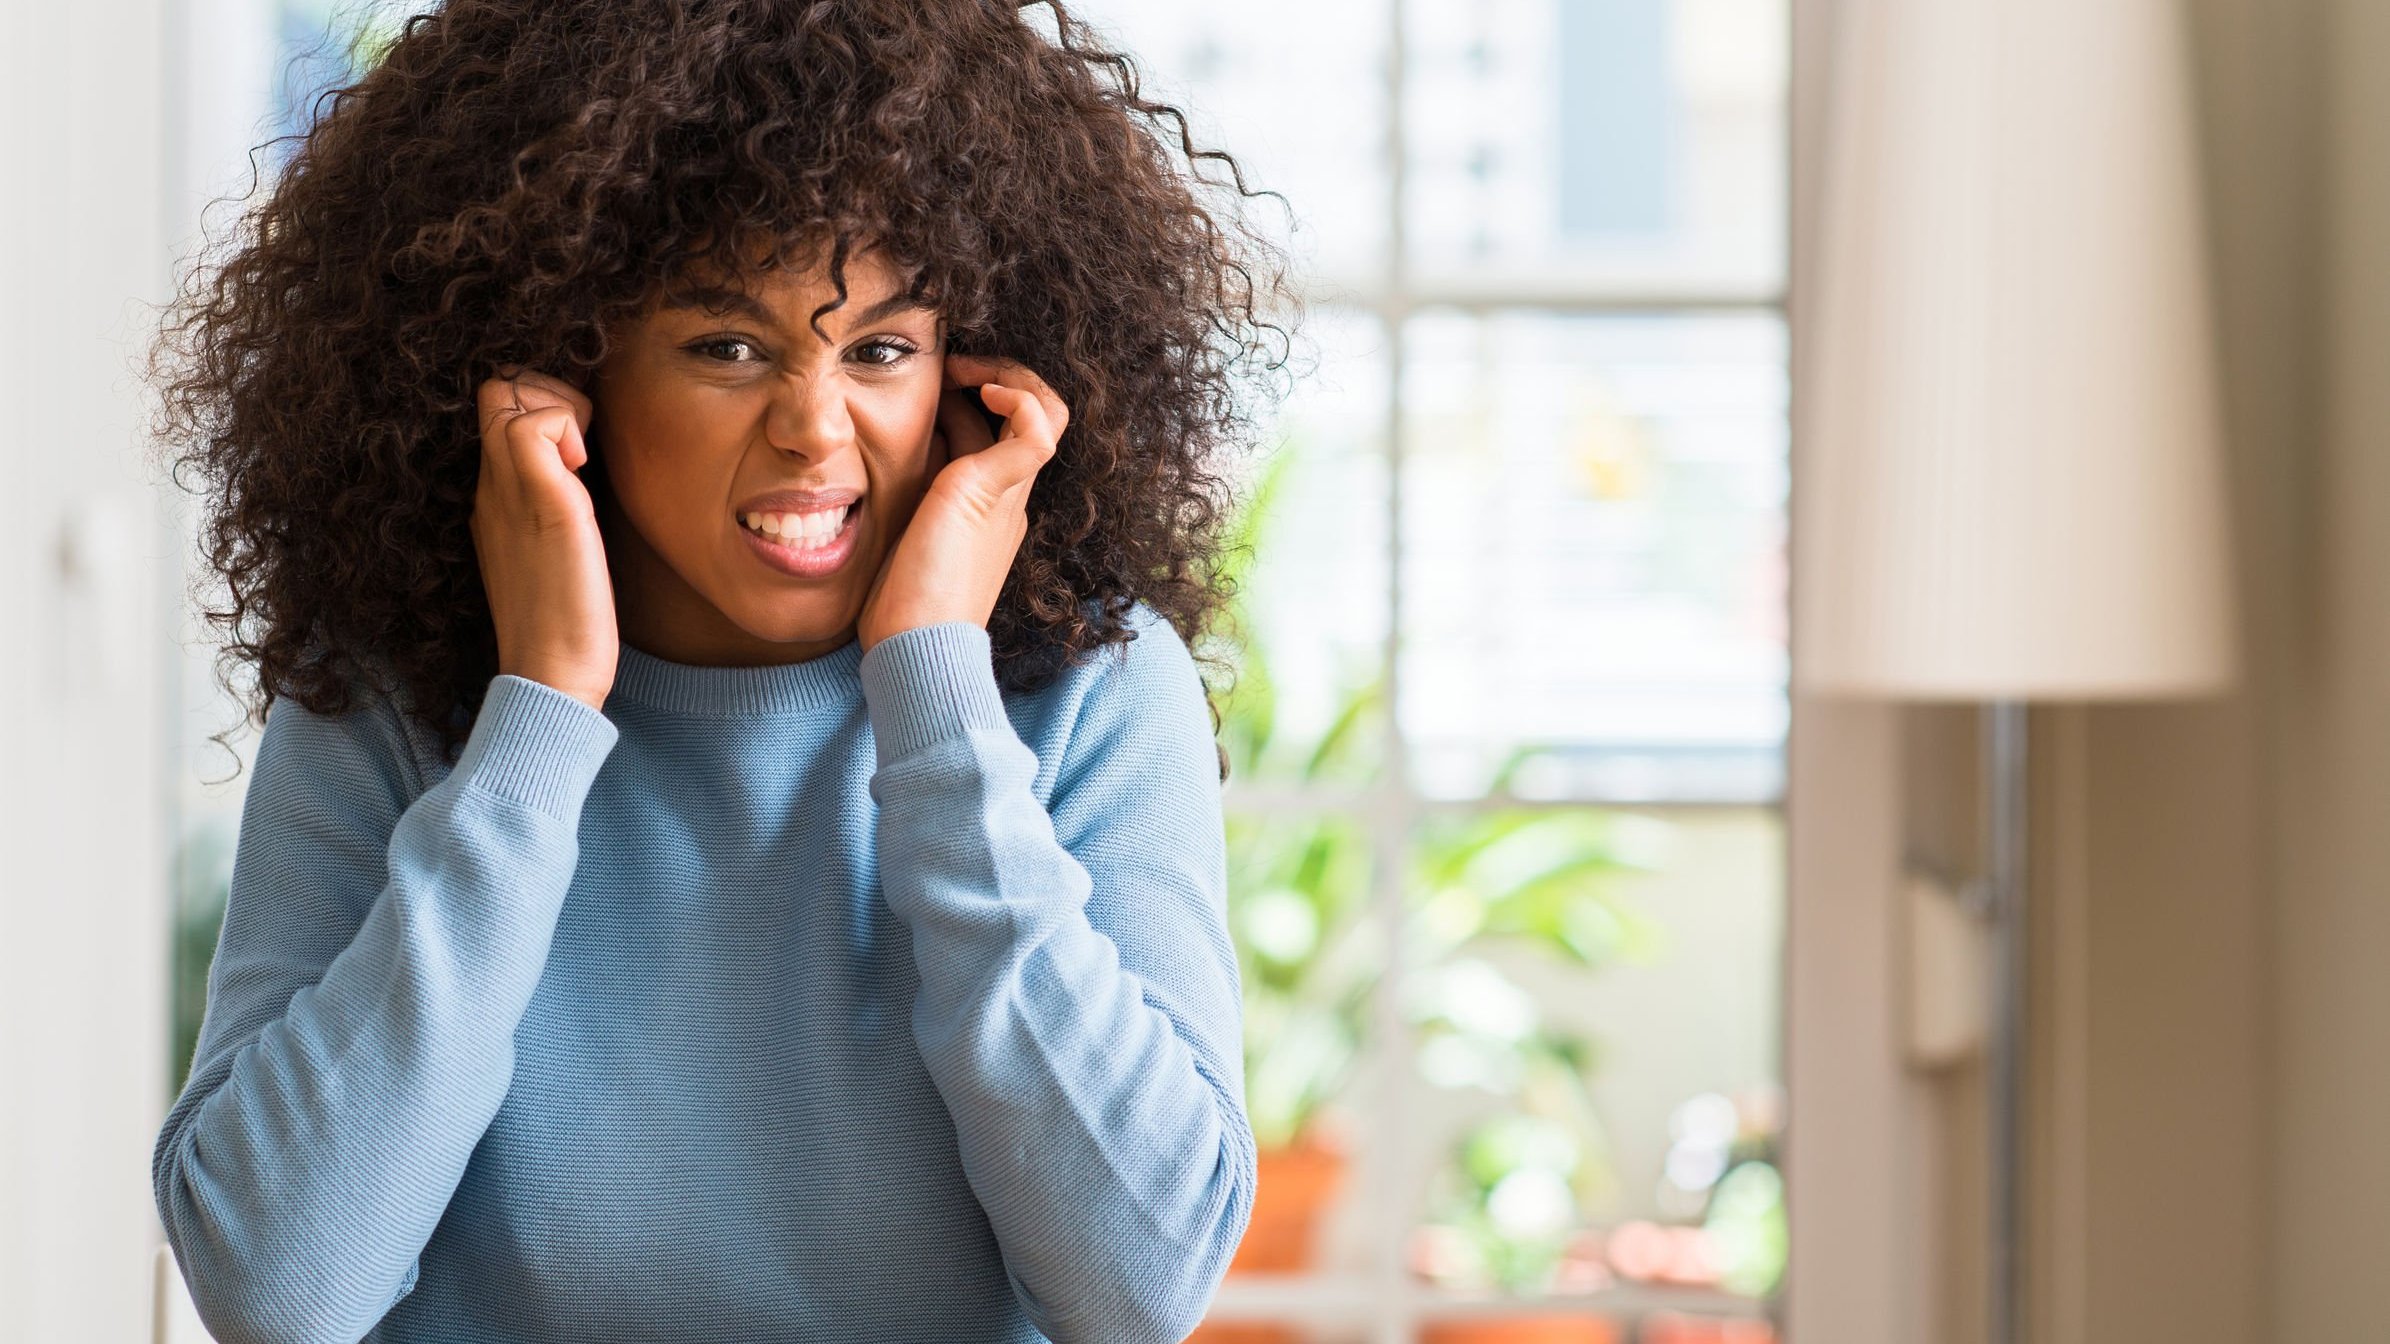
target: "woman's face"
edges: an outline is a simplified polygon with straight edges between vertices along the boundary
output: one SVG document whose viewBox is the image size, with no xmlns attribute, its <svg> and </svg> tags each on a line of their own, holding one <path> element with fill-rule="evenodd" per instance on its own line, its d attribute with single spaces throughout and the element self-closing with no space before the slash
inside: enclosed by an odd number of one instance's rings
<svg viewBox="0 0 2390 1344">
<path fill-rule="evenodd" d="M 907 304 L 899 279 L 874 252 L 847 261 L 848 300 L 820 318 L 825 338 L 815 336 L 807 317 L 837 296 L 821 266 L 779 271 L 735 289 L 717 288 L 690 307 L 658 306 L 620 330 L 594 381 L 593 452 L 602 456 L 619 514 L 602 519 L 623 639 L 658 658 L 703 665 L 755 665 L 801 661 L 836 650 L 850 639 L 875 575 L 926 489 L 942 381 L 942 326 L 933 310 Z"/>
</svg>

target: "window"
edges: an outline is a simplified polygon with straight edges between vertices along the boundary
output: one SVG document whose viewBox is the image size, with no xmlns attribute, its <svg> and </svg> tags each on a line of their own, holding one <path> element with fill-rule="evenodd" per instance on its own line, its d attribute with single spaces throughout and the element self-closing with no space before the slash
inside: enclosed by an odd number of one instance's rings
<svg viewBox="0 0 2390 1344">
<path fill-rule="evenodd" d="M 1767 1340 L 1786 1236 L 1776 1162 L 1786 667 L 1785 113 L 1788 15 L 1782 0 L 1328 0 L 1303 6 L 1090 0 L 1079 11 L 1135 54 L 1147 93 L 1186 109 L 1199 144 L 1236 154 L 1250 184 L 1285 194 L 1245 202 L 1304 267 L 1316 370 L 1295 393 L 1250 484 L 1254 556 L 1226 649 L 1233 913 L 1247 980 L 1249 1102 L 1265 1151 L 1262 1208 L 1200 1340 L 1499 1340 L 1536 1317 L 1540 1340 Z"/>
</svg>

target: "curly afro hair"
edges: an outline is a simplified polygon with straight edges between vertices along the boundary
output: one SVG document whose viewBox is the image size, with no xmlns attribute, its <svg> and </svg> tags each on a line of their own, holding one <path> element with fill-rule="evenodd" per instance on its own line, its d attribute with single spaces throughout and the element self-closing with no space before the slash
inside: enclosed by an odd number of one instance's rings
<svg viewBox="0 0 2390 1344">
<path fill-rule="evenodd" d="M 1224 163 L 1238 204 L 1254 192 L 1229 154 L 1194 148 L 1182 112 L 1140 95 L 1136 64 L 1051 0 L 1049 36 L 1011 0 L 455 0 L 407 20 L 370 72 L 336 90 L 218 266 L 193 266 L 168 310 L 149 362 L 174 481 L 195 470 L 207 492 L 200 609 L 225 635 L 218 675 L 259 725 L 278 694 L 323 714 L 345 711 L 356 690 L 393 691 L 453 761 L 497 667 L 495 635 L 468 525 L 479 479 L 475 389 L 501 365 L 524 365 L 580 382 L 606 357 L 609 327 L 691 273 L 825 255 L 841 302 L 846 259 L 875 246 L 946 319 L 953 350 L 1016 358 L 1040 373 L 1071 407 L 1070 424 L 1029 500 L 1029 529 L 988 626 L 1002 687 L 1032 689 L 1098 646 L 1130 639 L 1129 607 L 1145 601 L 1194 645 L 1233 596 L 1233 494 L 1226 450 L 1250 446 L 1266 394 L 1279 393 L 1298 304 L 1279 248 L 1218 203 L 1200 161 Z M 231 674 L 246 663 L 257 673 L 245 696 Z"/>
</svg>

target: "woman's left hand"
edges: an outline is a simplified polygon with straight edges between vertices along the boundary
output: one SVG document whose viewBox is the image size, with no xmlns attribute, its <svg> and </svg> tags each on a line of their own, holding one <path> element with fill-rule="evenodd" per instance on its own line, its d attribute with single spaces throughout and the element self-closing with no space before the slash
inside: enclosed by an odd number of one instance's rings
<svg viewBox="0 0 2390 1344">
<path fill-rule="evenodd" d="M 925 494 L 899 532 L 869 590 L 858 622 L 858 639 L 864 653 L 891 634 L 943 622 L 964 619 L 985 628 L 1027 530 L 1027 502 L 1037 473 L 1053 455 L 1070 418 L 1067 407 L 1039 376 L 1015 360 L 951 353 L 944 355 L 943 384 Z M 974 400 L 1004 419 L 1002 438 L 992 434 Z"/>
</svg>

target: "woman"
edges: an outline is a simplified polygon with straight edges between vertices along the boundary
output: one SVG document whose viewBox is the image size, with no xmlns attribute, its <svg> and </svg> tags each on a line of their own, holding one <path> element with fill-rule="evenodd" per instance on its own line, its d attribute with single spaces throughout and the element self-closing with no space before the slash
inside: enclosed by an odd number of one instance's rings
<svg viewBox="0 0 2390 1344">
<path fill-rule="evenodd" d="M 1250 1216 L 1255 1164 L 1239 1069 L 1239 978 L 1227 933 L 1217 725 L 1189 643 L 1224 601 L 1221 450 L 1236 442 L 1261 319 L 1250 231 L 1220 229 L 1172 165 L 1130 68 L 1056 5 L 1051 39 L 1003 0 L 460 0 L 411 21 L 370 74 L 335 97 L 237 248 L 168 323 L 165 434 L 205 482 L 231 662 L 255 667 L 263 726 L 196 1058 L 154 1149 L 157 1204 L 203 1320 L 219 1340 L 1179 1340 L 1197 1323 Z"/>
</svg>

